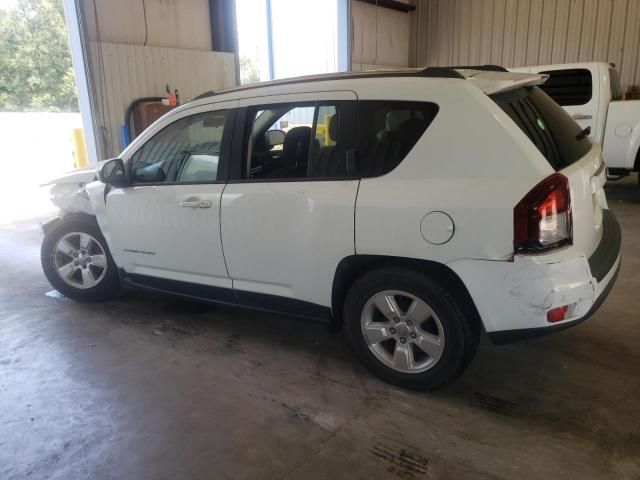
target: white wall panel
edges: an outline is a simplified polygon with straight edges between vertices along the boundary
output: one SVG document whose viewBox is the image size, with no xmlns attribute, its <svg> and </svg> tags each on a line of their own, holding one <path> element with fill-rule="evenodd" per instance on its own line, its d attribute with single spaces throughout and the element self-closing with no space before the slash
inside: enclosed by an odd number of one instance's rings
<svg viewBox="0 0 640 480">
<path fill-rule="evenodd" d="M 183 102 L 192 97 L 209 90 L 218 90 L 235 85 L 234 54 L 209 51 L 90 42 L 90 60 L 94 78 L 97 102 L 97 118 L 101 128 L 100 148 L 102 159 L 118 155 L 122 148 L 120 137 L 120 127 L 124 122 L 125 111 L 134 99 L 144 97 L 165 95 L 165 86 L 168 82 L 172 89 L 178 89 Z"/>
<path fill-rule="evenodd" d="M 411 64 L 419 66 L 448 65 L 499 64 L 509 67 L 540 64 L 586 61 L 614 62 L 620 72 L 623 88 L 640 83 L 640 0 L 416 0 L 417 9 L 414 15 L 411 44 Z"/>
</svg>

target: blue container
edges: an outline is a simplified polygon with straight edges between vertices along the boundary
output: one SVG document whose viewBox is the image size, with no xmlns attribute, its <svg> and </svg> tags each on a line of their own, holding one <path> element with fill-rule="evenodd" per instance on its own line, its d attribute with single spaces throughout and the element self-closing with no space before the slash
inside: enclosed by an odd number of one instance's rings
<svg viewBox="0 0 640 480">
<path fill-rule="evenodd" d="M 123 149 L 127 147 L 131 142 L 129 129 L 127 125 L 123 124 L 120 128 L 121 132 L 121 139 L 122 147 Z"/>
</svg>

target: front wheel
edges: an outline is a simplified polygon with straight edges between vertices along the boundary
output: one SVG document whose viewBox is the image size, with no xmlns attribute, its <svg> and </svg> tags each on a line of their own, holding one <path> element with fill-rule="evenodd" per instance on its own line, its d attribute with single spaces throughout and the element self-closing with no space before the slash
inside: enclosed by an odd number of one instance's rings
<svg viewBox="0 0 640 480">
<path fill-rule="evenodd" d="M 385 269 L 368 273 L 356 281 L 346 298 L 344 316 L 347 335 L 359 358 L 370 371 L 386 382 L 414 390 L 431 390 L 445 385 L 459 376 L 474 355 L 477 344 L 477 337 L 461 305 L 446 291 L 429 277 L 409 269 Z"/>
<path fill-rule="evenodd" d="M 113 296 L 120 288 L 117 268 L 111 256 L 104 238 L 95 219 L 86 215 L 73 215 L 62 219 L 53 226 L 45 235 L 41 249 L 41 262 L 45 275 L 53 287 L 67 297 L 77 300 L 95 301 L 107 299 Z"/>
</svg>

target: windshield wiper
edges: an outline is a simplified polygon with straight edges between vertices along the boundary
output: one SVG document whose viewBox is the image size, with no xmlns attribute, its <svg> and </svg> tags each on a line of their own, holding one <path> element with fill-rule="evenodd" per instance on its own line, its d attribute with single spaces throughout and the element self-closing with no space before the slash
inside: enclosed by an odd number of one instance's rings
<svg viewBox="0 0 640 480">
<path fill-rule="evenodd" d="M 590 135 L 591 131 L 591 127 L 589 126 L 579 132 L 576 136 L 576 140 L 580 141 L 589 135 Z"/>
</svg>

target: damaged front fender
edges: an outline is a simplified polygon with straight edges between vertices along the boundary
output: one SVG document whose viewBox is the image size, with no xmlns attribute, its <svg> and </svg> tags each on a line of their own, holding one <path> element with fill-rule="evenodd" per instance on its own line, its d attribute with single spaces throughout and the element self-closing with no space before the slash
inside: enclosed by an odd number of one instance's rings
<svg viewBox="0 0 640 480">
<path fill-rule="evenodd" d="M 65 214 L 70 213 L 80 213 L 95 214 L 90 197 L 86 189 L 86 185 L 97 180 L 96 168 L 92 167 L 91 168 L 81 169 L 66 173 L 46 183 L 42 186 L 51 186 L 50 193 L 51 202 Z"/>
<path fill-rule="evenodd" d="M 64 173 L 58 177 L 57 177 L 42 185 L 43 186 L 63 184 L 86 184 L 98 179 L 97 178 L 97 171 L 95 167 L 86 167 L 88 168 L 78 169 Z"/>
<path fill-rule="evenodd" d="M 50 198 L 52 203 L 62 211 L 66 213 L 93 213 L 91 203 L 84 184 L 58 184 L 52 186 L 50 192 Z"/>
</svg>

